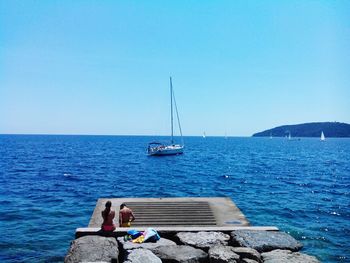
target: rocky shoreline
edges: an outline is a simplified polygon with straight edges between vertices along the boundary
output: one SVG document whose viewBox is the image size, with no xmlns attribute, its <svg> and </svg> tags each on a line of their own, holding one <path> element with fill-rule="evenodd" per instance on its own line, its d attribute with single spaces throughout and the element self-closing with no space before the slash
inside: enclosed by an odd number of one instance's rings
<svg viewBox="0 0 350 263">
<path fill-rule="evenodd" d="M 115 236 L 87 235 L 72 241 L 71 246 L 65 258 L 65 263 L 90 262 L 145 263 L 158 263 L 162 262 L 169 263 L 252 263 L 315 263 L 320 262 L 316 257 L 297 252 L 304 246 L 288 234 L 280 231 L 237 230 L 229 232 L 179 232 L 172 235 L 163 235 L 159 233 L 161 237 L 157 242 L 137 244 L 130 241 L 125 241 L 123 236 Z"/>
</svg>

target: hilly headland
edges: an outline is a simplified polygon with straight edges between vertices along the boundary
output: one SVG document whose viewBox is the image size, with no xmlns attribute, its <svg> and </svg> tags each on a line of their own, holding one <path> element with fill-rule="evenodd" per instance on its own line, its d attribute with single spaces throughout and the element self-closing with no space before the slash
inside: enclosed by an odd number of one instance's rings
<svg viewBox="0 0 350 263">
<path fill-rule="evenodd" d="M 322 131 L 326 137 L 350 137 L 350 124 L 337 122 L 313 122 L 311 123 L 307 123 L 291 125 L 284 125 L 253 134 L 252 137 L 267 137 L 271 136 L 276 137 L 284 137 L 290 134 L 294 137 L 320 137 Z"/>
</svg>

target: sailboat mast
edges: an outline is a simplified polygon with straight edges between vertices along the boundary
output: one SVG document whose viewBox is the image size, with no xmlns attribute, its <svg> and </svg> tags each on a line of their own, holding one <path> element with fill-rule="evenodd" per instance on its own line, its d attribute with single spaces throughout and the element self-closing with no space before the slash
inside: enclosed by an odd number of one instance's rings
<svg viewBox="0 0 350 263">
<path fill-rule="evenodd" d="M 174 143 L 173 136 L 173 98 L 172 83 L 172 79 L 170 76 L 170 87 L 171 103 L 171 141 L 172 145 Z"/>
</svg>

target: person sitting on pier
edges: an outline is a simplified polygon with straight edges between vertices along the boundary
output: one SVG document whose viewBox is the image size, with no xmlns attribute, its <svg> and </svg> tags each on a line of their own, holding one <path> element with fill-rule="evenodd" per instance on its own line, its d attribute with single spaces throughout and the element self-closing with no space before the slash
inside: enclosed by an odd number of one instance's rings
<svg viewBox="0 0 350 263">
<path fill-rule="evenodd" d="M 111 201 L 107 201 L 105 205 L 105 209 L 102 212 L 103 223 L 102 224 L 102 230 L 107 231 L 114 231 L 116 228 L 115 224 L 114 224 L 113 220 L 115 216 L 115 211 L 110 209 L 112 205 Z"/>
<path fill-rule="evenodd" d="M 124 203 L 120 205 L 119 218 L 119 226 L 122 227 L 129 227 L 131 226 L 131 222 L 135 220 L 135 217 L 132 210 L 129 208 L 124 204 Z"/>
</svg>

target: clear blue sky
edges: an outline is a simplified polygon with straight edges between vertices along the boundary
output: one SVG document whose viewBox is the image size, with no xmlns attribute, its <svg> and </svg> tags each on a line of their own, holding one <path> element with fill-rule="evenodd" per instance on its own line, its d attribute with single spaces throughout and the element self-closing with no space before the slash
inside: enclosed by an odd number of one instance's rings
<svg viewBox="0 0 350 263">
<path fill-rule="evenodd" d="M 249 136 L 255 132 L 280 125 L 319 121 L 337 121 L 350 123 L 350 1 L 134 1 L 30 1 L 0 0 L 0 133 L 107 134 L 169 134 L 169 75 L 173 76 L 174 85 L 184 135 L 199 135 L 206 131 L 207 135 Z"/>
</svg>

